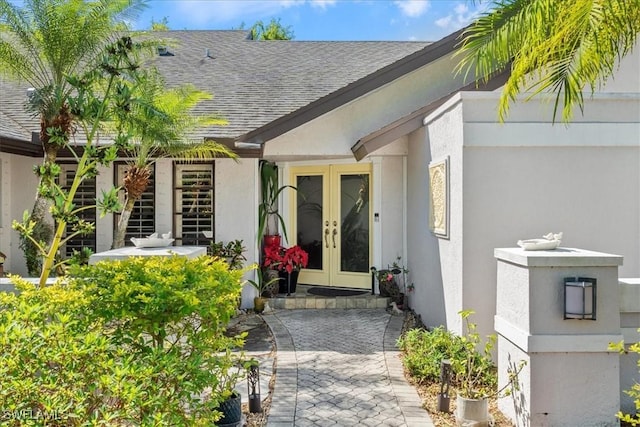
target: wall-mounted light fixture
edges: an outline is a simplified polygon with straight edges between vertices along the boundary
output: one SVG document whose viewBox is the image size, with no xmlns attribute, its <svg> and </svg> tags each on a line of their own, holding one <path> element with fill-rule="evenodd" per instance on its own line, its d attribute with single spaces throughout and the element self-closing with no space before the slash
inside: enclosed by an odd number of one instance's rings
<svg viewBox="0 0 640 427">
<path fill-rule="evenodd" d="M 596 278 L 573 277 L 564 279 L 564 319 L 596 320 Z"/>
</svg>

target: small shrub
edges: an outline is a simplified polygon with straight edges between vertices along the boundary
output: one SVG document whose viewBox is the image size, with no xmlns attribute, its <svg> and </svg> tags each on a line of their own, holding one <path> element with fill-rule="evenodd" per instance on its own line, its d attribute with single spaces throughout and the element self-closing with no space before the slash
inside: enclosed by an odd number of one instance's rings
<svg viewBox="0 0 640 427">
<path fill-rule="evenodd" d="M 409 371 L 413 377 L 417 379 L 420 383 L 435 381 L 439 380 L 442 359 L 463 359 L 464 344 L 459 337 L 441 326 L 430 331 L 422 329 L 410 329 L 399 341 L 399 347 L 404 353 L 403 361 L 405 366 Z"/>
<path fill-rule="evenodd" d="M 194 260 L 177 257 L 133 259 L 116 262 L 104 262 L 94 266 L 73 266 L 69 282 L 40 288 L 15 278 L 20 294 L 0 293 L 0 400 L 3 410 L 2 425 L 19 426 L 43 425 L 43 417 L 48 417 L 47 426 L 118 425 L 160 426 L 169 425 L 212 425 L 221 415 L 216 409 L 230 392 L 231 383 L 239 378 L 237 349 L 243 344 L 243 337 L 228 337 L 224 335 L 226 325 L 234 313 L 240 293 L 241 270 L 229 270 L 227 264 L 205 256 Z"/>
<path fill-rule="evenodd" d="M 2 405 L 2 425 L 15 426 L 40 426 L 46 418 L 47 425 L 58 426 L 96 425 L 102 423 L 121 425 L 135 421 L 148 421 L 139 410 L 153 404 L 154 396 L 145 392 L 154 386 L 148 368 L 139 363 L 133 364 L 128 355 L 114 345 L 107 335 L 103 334 L 104 324 L 89 315 L 89 302 L 81 291 L 59 283 L 45 288 L 38 288 L 25 282 L 17 284 L 21 294 L 0 293 L 0 401 Z"/>
<path fill-rule="evenodd" d="M 464 347 L 463 358 L 454 358 L 452 361 L 452 369 L 456 376 L 456 381 L 459 394 L 463 397 L 473 399 L 478 399 L 495 395 L 497 386 L 496 368 L 491 359 L 491 352 L 497 339 L 495 335 L 491 335 L 487 336 L 481 353 L 477 350 L 482 346 L 482 341 L 477 329 L 477 325 L 470 321 L 469 317 L 475 312 L 471 310 L 464 310 L 459 312 L 465 322 L 466 330 L 466 334 L 460 338 Z"/>
<path fill-rule="evenodd" d="M 243 244 L 243 240 L 236 240 L 225 243 L 221 241 L 217 242 L 211 242 L 210 246 L 207 249 L 208 254 L 226 261 L 229 265 L 231 269 L 242 269 L 246 260 L 244 253 L 246 249 Z"/>
<path fill-rule="evenodd" d="M 415 380 L 423 384 L 440 381 L 441 361 L 446 358 L 450 361 L 452 370 L 452 385 L 458 389 L 462 389 L 464 379 L 470 376 L 475 379 L 476 384 L 484 390 L 495 390 L 497 386 L 497 380 L 496 369 L 488 355 L 484 355 L 477 352 L 469 337 L 461 337 L 447 330 L 441 326 L 430 331 L 422 329 L 412 329 L 406 332 L 397 343 L 404 354 L 403 364 Z M 472 367 L 471 372 L 466 371 L 468 366 Z M 474 361 L 470 366 L 468 360 Z"/>
<path fill-rule="evenodd" d="M 624 423 L 631 426 L 640 426 L 640 383 L 635 383 L 630 390 L 625 390 L 625 393 L 634 398 L 636 413 L 635 415 L 630 414 L 626 414 L 620 411 L 615 415 Z M 626 351 L 624 341 L 616 343 L 610 343 L 608 350 L 617 351 L 623 354 L 630 352 L 640 355 L 640 343 L 632 343 Z M 639 369 L 640 367 L 640 358 L 637 363 Z M 640 332 L 639 328 L 637 332 Z"/>
</svg>

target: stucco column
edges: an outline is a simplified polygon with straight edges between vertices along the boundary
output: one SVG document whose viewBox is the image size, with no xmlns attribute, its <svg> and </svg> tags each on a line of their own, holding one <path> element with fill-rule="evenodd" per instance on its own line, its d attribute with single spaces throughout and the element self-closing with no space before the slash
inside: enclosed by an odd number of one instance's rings
<svg viewBox="0 0 640 427">
<path fill-rule="evenodd" d="M 610 426 L 619 425 L 615 416 L 620 407 L 619 354 L 607 351 L 609 342 L 621 341 L 618 281 L 618 266 L 622 265 L 622 256 L 568 248 L 559 248 L 549 251 L 525 251 L 520 248 L 494 249 L 497 260 L 497 293 L 495 327 L 498 337 L 498 366 L 500 387 L 508 382 L 509 371 L 522 360 L 528 362 L 518 376 L 519 389 L 510 396 L 499 398 L 499 408 L 519 426 Z M 564 280 L 568 277 L 588 277 L 597 279 L 597 320 L 564 319 Z"/>
</svg>

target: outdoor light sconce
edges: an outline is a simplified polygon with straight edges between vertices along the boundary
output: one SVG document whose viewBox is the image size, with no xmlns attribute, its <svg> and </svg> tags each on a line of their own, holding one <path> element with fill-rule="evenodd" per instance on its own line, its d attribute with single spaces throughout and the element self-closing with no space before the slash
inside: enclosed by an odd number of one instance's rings
<svg viewBox="0 0 640 427">
<path fill-rule="evenodd" d="M 260 382 L 259 367 L 257 363 L 255 364 L 251 364 L 248 369 L 247 376 L 248 397 L 249 403 L 249 413 L 258 413 L 262 412 L 261 407 Z"/>
<path fill-rule="evenodd" d="M 596 278 L 573 277 L 564 279 L 564 319 L 596 320 Z"/>
</svg>

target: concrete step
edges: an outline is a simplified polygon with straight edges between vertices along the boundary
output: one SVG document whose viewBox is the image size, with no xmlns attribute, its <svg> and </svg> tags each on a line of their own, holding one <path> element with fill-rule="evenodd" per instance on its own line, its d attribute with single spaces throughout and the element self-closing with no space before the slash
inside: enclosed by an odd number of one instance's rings
<svg viewBox="0 0 640 427">
<path fill-rule="evenodd" d="M 288 296 L 281 294 L 268 300 L 269 306 L 273 309 L 344 309 L 355 308 L 364 309 L 387 308 L 391 301 L 390 298 L 377 295 L 371 295 L 370 291 L 363 294 L 351 296 L 320 296 L 311 294 L 307 291 L 313 287 L 309 285 L 298 285 L 295 293 Z"/>
</svg>

